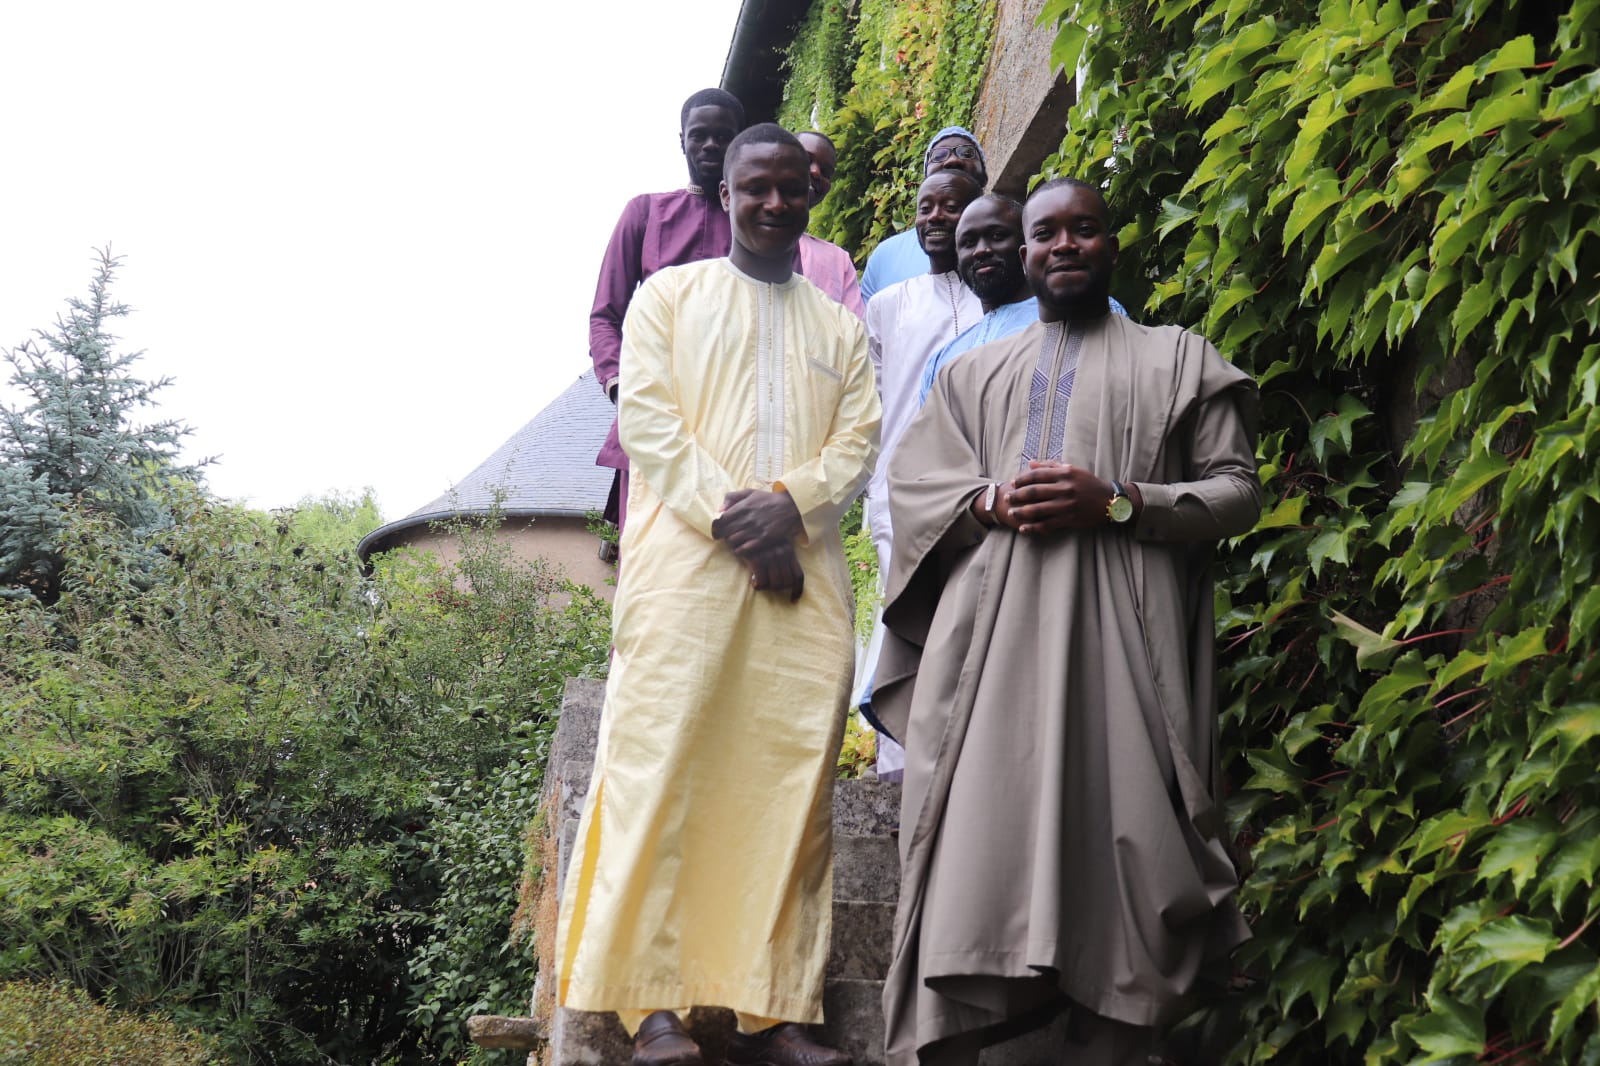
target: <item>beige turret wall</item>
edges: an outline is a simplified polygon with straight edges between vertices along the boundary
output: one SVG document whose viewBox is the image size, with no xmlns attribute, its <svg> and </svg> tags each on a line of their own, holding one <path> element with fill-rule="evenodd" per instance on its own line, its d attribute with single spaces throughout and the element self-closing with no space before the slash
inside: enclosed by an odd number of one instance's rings
<svg viewBox="0 0 1600 1066">
<path fill-rule="evenodd" d="M 524 560 L 543 559 L 576 583 L 587 585 L 608 602 L 613 597 L 616 567 L 599 559 L 600 539 L 588 529 L 586 519 L 565 517 L 507 518 L 498 531 L 498 537 L 509 546 L 516 557 Z M 411 548 L 430 552 L 446 565 L 454 564 L 461 556 L 458 538 L 447 532 L 426 526 L 418 526 L 402 535 L 393 548 Z"/>
</svg>

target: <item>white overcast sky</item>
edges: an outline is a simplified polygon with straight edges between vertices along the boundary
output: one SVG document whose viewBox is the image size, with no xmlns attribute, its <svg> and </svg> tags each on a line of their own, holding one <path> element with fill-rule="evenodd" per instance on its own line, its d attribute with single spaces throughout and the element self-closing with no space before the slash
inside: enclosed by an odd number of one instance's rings
<svg viewBox="0 0 1600 1066">
<path fill-rule="evenodd" d="M 194 427 L 187 454 L 220 456 L 207 475 L 213 491 L 263 507 L 290 505 L 306 494 L 374 486 L 386 518 L 400 518 L 448 489 L 588 368 L 587 315 L 603 245 L 628 196 L 682 185 L 687 172 L 676 142 L 679 104 L 692 91 L 719 83 L 740 0 L 604 0 L 571 4 L 474 0 L 443 4 L 335 0 L 222 3 L 187 0 L 20 0 L 0 4 L 0 140 L 8 149 L 0 177 L 0 347 L 11 348 L 53 322 L 68 296 L 85 293 L 98 245 L 125 257 L 113 293 L 135 309 L 117 324 L 126 350 L 146 349 L 140 376 L 176 378 L 150 417 L 179 417 Z"/>
</svg>

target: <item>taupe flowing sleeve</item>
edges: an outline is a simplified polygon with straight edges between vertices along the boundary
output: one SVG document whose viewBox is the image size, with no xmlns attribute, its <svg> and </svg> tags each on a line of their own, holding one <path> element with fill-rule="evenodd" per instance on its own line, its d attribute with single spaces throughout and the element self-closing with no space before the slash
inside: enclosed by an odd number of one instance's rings
<svg viewBox="0 0 1600 1066">
<path fill-rule="evenodd" d="M 939 598 L 945 568 L 938 557 L 972 548 L 983 540 L 988 530 L 971 514 L 972 503 L 992 483 L 981 454 L 982 446 L 974 413 L 952 396 L 950 382 L 954 374 L 941 375 L 921 410 L 913 417 L 889 465 L 890 505 L 894 535 L 891 566 L 886 582 L 885 622 L 899 635 L 920 644 Z"/>
<path fill-rule="evenodd" d="M 1182 342 L 1187 349 L 1179 360 L 1183 375 L 1193 377 L 1195 387 L 1178 391 L 1196 397 L 1187 410 L 1176 412 L 1176 439 L 1182 450 L 1182 480 L 1163 483 L 1136 481 L 1144 506 L 1134 532 L 1139 540 L 1168 542 L 1213 541 L 1247 532 L 1255 523 L 1261 510 L 1262 490 L 1257 472 L 1256 447 L 1259 405 L 1257 385 L 1247 374 L 1227 363 L 1210 343 L 1193 334 L 1184 333 Z"/>
</svg>

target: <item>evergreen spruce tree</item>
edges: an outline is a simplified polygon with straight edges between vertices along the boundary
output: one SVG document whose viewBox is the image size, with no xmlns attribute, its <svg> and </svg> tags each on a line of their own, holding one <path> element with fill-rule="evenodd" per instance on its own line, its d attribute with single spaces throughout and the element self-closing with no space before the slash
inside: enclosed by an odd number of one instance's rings
<svg viewBox="0 0 1600 1066">
<path fill-rule="evenodd" d="M 111 284 L 120 259 L 106 249 L 97 251 L 97 265 L 87 298 L 68 298 L 68 313 L 58 316 L 53 329 L 36 331 L 36 337 L 3 352 L 11 369 L 10 384 L 26 397 L 19 408 L 0 405 L 0 596 L 55 602 L 63 582 L 61 543 L 72 507 L 88 508 L 112 516 L 134 542 L 166 523 L 166 512 L 159 499 L 160 486 L 174 480 L 199 481 L 200 467 L 177 463 L 178 443 L 191 429 L 176 419 L 138 425 L 132 418 L 137 408 L 154 404 L 152 396 L 172 380 L 143 381 L 132 374 L 132 366 L 144 352 L 119 353 L 109 325 L 132 310 L 111 298 Z"/>
</svg>

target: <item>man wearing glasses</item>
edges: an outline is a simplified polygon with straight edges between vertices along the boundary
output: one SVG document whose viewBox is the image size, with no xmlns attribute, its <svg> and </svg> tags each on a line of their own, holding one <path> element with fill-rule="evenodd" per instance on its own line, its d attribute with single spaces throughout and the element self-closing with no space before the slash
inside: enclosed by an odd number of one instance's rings
<svg viewBox="0 0 1600 1066">
<path fill-rule="evenodd" d="M 870 256 L 860 282 L 861 297 L 869 303 L 874 295 L 901 281 L 930 272 L 929 258 L 921 247 L 914 229 L 908 229 L 881 242 Z M 924 178 L 947 169 L 963 170 L 977 180 L 981 189 L 988 185 L 985 158 L 973 134 L 963 127 L 951 126 L 940 130 L 932 140 L 924 158 Z"/>
</svg>

